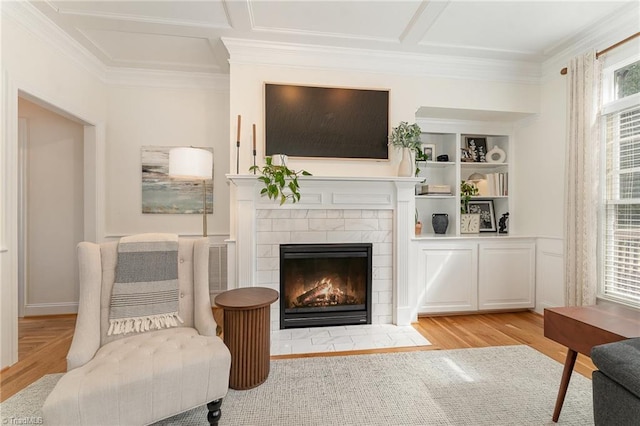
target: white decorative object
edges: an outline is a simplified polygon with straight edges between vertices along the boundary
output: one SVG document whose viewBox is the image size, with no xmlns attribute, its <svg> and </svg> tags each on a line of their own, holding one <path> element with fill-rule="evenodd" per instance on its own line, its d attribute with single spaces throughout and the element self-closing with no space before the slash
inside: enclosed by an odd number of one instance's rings
<svg viewBox="0 0 640 426">
<path fill-rule="evenodd" d="M 461 214 L 460 225 L 460 233 L 463 234 L 479 233 L 480 229 L 480 214 L 468 214 L 464 213 L 466 214 Z"/>
<path fill-rule="evenodd" d="M 413 177 L 413 164 L 411 152 L 411 148 L 402 148 L 402 159 L 400 162 L 398 170 L 398 177 Z"/>
<path fill-rule="evenodd" d="M 506 154 L 504 150 L 503 150 L 497 146 L 495 146 L 490 150 L 488 151 L 486 157 L 486 161 L 489 163 L 504 163 L 506 158 Z"/>
<path fill-rule="evenodd" d="M 202 180 L 203 222 L 203 236 L 207 237 L 207 192 L 206 181 L 212 179 L 213 175 L 213 155 L 211 151 L 202 148 L 186 147 L 180 147 L 178 148 L 172 148 L 169 152 L 169 176 L 179 179 Z"/>
<path fill-rule="evenodd" d="M 285 166 L 287 162 L 288 158 L 287 155 L 281 154 L 275 154 L 273 155 L 272 156 L 272 164 L 278 166 Z"/>
</svg>

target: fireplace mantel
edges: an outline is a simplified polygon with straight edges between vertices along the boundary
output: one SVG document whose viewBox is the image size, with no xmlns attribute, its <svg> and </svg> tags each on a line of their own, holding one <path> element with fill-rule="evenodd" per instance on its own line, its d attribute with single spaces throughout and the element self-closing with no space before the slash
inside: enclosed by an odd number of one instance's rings
<svg viewBox="0 0 640 426">
<path fill-rule="evenodd" d="M 409 277 L 410 239 L 414 232 L 415 184 L 423 179 L 408 177 L 367 177 L 307 176 L 299 178 L 301 198 L 296 204 L 288 202 L 281 206 L 278 201 L 271 200 L 260 195 L 262 184 L 255 175 L 227 175 L 227 179 L 232 183 L 231 200 L 234 207 L 231 211 L 232 223 L 229 244 L 229 288 L 257 286 L 256 222 L 258 210 L 286 210 L 387 210 L 393 212 L 393 281 L 392 322 L 397 325 L 409 325 L 417 319 L 416 309 L 411 302 L 412 298 L 409 286 Z"/>
</svg>

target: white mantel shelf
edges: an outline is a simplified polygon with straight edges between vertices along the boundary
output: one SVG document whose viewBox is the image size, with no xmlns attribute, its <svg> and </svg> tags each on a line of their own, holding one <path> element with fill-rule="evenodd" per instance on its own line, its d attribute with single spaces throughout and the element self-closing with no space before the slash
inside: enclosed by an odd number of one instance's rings
<svg viewBox="0 0 640 426">
<path fill-rule="evenodd" d="M 425 178 L 411 177 L 385 176 L 373 176 L 369 177 L 355 176 L 299 176 L 298 181 L 320 181 L 318 182 L 327 181 L 354 182 L 395 182 L 416 183 L 421 182 Z M 256 181 L 259 175 L 247 174 L 227 174 L 226 178 L 235 183 L 238 182 L 249 181 L 247 182 Z"/>
<path fill-rule="evenodd" d="M 260 191 L 263 185 L 258 179 L 258 175 L 246 174 L 227 174 L 227 179 L 232 182 L 233 222 L 229 244 L 229 270 L 233 278 L 232 287 L 248 287 L 256 285 L 257 266 L 256 241 L 256 226 L 257 212 L 263 210 L 288 209 L 307 210 L 324 209 L 330 210 L 335 209 L 389 210 L 393 212 L 393 316 L 393 323 L 397 325 L 409 325 L 418 319 L 410 287 L 409 263 L 411 240 L 414 236 L 415 184 L 421 182 L 424 178 L 388 176 L 302 176 L 298 178 L 300 186 L 301 200 L 295 203 L 288 202 L 281 206 L 279 202 L 260 195 Z"/>
</svg>

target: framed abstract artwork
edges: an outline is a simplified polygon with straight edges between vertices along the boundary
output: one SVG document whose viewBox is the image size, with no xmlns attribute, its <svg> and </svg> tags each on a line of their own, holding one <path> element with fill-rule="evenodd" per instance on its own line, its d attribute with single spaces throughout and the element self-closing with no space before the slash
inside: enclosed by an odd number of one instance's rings
<svg viewBox="0 0 640 426">
<path fill-rule="evenodd" d="M 203 214 L 203 193 L 202 189 L 203 181 L 197 180 L 174 179 L 168 176 L 169 162 L 169 152 L 172 147 L 148 146 L 143 146 L 141 150 L 142 196 L 142 214 Z M 206 181 L 206 213 L 213 213 L 213 179 Z M 212 152 L 213 148 L 204 148 Z"/>
</svg>

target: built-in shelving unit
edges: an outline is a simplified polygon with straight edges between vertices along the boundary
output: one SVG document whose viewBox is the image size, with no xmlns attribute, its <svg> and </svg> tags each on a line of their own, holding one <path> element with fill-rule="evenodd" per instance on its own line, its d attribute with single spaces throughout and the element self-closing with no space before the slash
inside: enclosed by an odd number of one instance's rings
<svg viewBox="0 0 640 426">
<path fill-rule="evenodd" d="M 472 198 L 472 200 L 490 200 L 494 207 L 496 226 L 502 214 L 513 210 L 513 194 L 517 187 L 513 178 L 515 155 L 512 122 L 524 118 L 521 114 L 424 107 L 418 110 L 416 121 L 422 130 L 421 141 L 423 146 L 435 150 L 435 156 L 446 154 L 450 160 L 446 162 L 418 162 L 419 174 L 427 184 L 451 186 L 452 195 L 415 195 L 415 205 L 419 218 L 423 223 L 422 234 L 413 238 L 412 264 L 416 266 L 411 279 L 418 298 L 418 314 L 525 309 L 535 307 L 535 261 L 536 243 L 534 238 L 517 234 L 517 217 L 509 216 L 509 233 L 483 232 L 476 234 L 460 234 L 460 182 L 477 173 L 486 178 L 476 182 L 483 194 Z M 499 163 L 483 162 L 466 162 L 461 153 L 461 148 L 466 148 L 466 138 L 482 138 L 486 140 L 487 151 L 496 146 L 504 152 L 504 157 L 492 156 L 491 161 L 503 160 Z M 431 219 L 433 213 L 446 213 L 449 217 L 449 225 L 445 235 L 433 234 Z M 503 177 L 503 191 L 489 191 L 488 185 L 491 174 Z"/>
<path fill-rule="evenodd" d="M 496 225 L 503 214 L 511 211 L 509 192 L 513 175 L 511 171 L 512 139 L 510 126 L 502 123 L 493 123 L 456 120 L 442 120 L 418 119 L 417 121 L 423 132 L 421 136 L 422 147 L 432 152 L 434 160 L 440 155 L 447 154 L 449 161 L 416 161 L 417 176 L 423 178 L 423 183 L 417 185 L 415 201 L 418 216 L 423 224 L 423 232 L 418 238 L 443 237 L 434 233 L 431 223 L 432 214 L 445 212 L 449 218 L 449 225 L 445 236 L 460 237 L 460 182 L 475 174 L 480 174 L 485 178 L 475 182 L 480 191 L 480 195 L 472 197 L 473 200 L 489 200 L 493 203 Z M 502 162 L 466 162 L 462 155 L 462 149 L 467 147 L 467 138 L 483 138 L 486 142 L 487 152 L 496 146 L 506 154 Z M 420 185 L 448 185 L 451 189 L 451 195 L 421 195 Z M 493 156 L 490 160 L 499 160 L 498 156 Z M 513 229 L 513 223 L 510 219 L 510 229 Z"/>
</svg>

